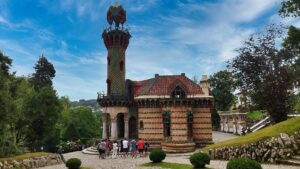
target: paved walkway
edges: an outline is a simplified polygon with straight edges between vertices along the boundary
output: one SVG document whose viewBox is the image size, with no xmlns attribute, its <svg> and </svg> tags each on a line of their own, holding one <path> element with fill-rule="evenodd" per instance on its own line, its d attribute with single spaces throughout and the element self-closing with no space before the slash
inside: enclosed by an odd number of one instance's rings
<svg viewBox="0 0 300 169">
<path fill-rule="evenodd" d="M 68 153 L 64 155 L 66 159 L 73 158 L 77 158 L 81 159 L 82 163 L 82 166 L 89 167 L 93 169 L 161 169 L 158 167 L 149 167 L 147 168 L 143 167 L 139 167 L 139 165 L 145 163 L 150 162 L 149 158 L 138 158 L 134 159 L 127 157 L 129 158 L 125 158 L 111 159 L 112 158 L 104 159 L 99 159 L 98 156 L 94 155 L 85 155 L 79 151 L 77 152 Z M 188 157 L 180 156 L 174 156 L 170 157 L 168 155 L 164 161 L 167 162 L 172 162 L 179 163 L 190 164 Z M 215 169 L 225 169 L 226 167 L 227 161 L 212 160 L 210 165 L 208 167 Z M 269 165 L 263 164 L 263 169 L 298 169 L 300 168 L 296 166 L 278 165 Z M 61 165 L 57 165 L 44 167 L 41 169 L 67 169 L 64 164 L 59 164 Z"/>
<path fill-rule="evenodd" d="M 233 135 L 235 134 L 221 132 L 217 131 L 213 131 L 212 135 L 213 137 L 213 142 L 216 143 L 227 140 L 234 138 L 239 137 L 238 135 Z"/>
<path fill-rule="evenodd" d="M 139 167 L 139 165 L 145 163 L 150 162 L 149 158 L 138 158 L 134 159 L 127 157 L 129 158 L 123 158 L 113 159 L 109 158 L 105 159 L 99 159 L 98 156 L 94 155 L 88 155 L 84 154 L 79 151 L 80 152 L 75 152 L 64 154 L 64 155 L 66 159 L 73 158 L 77 158 L 81 159 L 82 163 L 82 166 L 89 167 L 93 169 L 146 169 L 145 167 Z M 213 140 L 215 143 L 238 137 L 239 136 L 227 133 L 213 131 Z M 182 154 L 180 155 L 171 155 L 166 157 L 165 162 L 172 162 L 179 163 L 190 164 L 190 160 L 189 162 L 188 156 L 182 156 Z M 214 160 L 213 159 L 208 167 L 215 169 L 226 169 L 226 167 L 227 161 Z M 300 168 L 296 166 L 278 165 L 273 165 L 263 164 L 263 169 L 298 169 Z M 43 169 L 66 169 L 65 165 L 61 164 L 62 165 L 49 166 L 41 168 Z M 161 169 L 158 167 L 148 167 L 147 169 Z"/>
</svg>

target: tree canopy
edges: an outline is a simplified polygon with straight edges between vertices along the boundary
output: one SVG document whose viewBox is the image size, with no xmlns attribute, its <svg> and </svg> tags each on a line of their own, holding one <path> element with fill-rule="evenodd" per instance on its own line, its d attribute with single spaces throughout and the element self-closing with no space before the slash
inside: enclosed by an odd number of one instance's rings
<svg viewBox="0 0 300 169">
<path fill-rule="evenodd" d="M 291 90 L 293 89 L 295 81 L 295 75 L 291 65 L 296 56 L 287 50 L 277 48 L 275 43 L 277 38 L 282 37 L 283 29 L 279 26 L 271 25 L 265 34 L 257 36 L 252 35 L 248 40 L 246 40 L 242 47 L 237 50 L 238 56 L 234 59 L 230 65 L 234 72 L 240 83 L 239 86 L 242 90 L 247 91 L 251 94 L 252 100 L 257 104 L 259 108 L 266 110 L 271 116 L 274 122 L 279 122 L 284 120 L 287 118 L 287 114 L 291 109 L 290 99 L 292 95 Z"/>
</svg>

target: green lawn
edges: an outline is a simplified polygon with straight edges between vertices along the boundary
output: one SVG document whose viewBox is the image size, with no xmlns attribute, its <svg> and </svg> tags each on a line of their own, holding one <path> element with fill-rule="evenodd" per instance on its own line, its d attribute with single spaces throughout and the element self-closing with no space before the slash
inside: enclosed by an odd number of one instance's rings
<svg viewBox="0 0 300 169">
<path fill-rule="evenodd" d="M 153 167 L 153 166 L 165 168 L 172 169 L 193 169 L 193 166 L 189 164 L 186 164 L 172 163 L 167 162 L 155 163 L 150 162 L 148 163 L 143 164 L 140 166 L 145 167 Z M 210 168 L 205 168 L 208 169 Z"/>
<path fill-rule="evenodd" d="M 295 117 L 274 125 L 263 129 L 253 133 L 248 134 L 244 136 L 240 136 L 240 137 L 210 145 L 203 148 L 202 151 L 207 151 L 210 149 L 226 146 L 233 146 L 247 144 L 252 143 L 269 138 L 275 136 L 279 136 L 280 132 L 281 133 L 293 134 L 296 131 L 300 131 L 300 117 Z"/>
<path fill-rule="evenodd" d="M 266 113 L 264 112 L 258 111 L 255 111 L 247 113 L 246 117 L 247 115 L 247 118 L 254 120 L 258 120 L 262 118 L 262 117 L 266 115 Z"/>
<path fill-rule="evenodd" d="M 34 157 L 43 156 L 50 155 L 54 153 L 42 152 L 35 152 L 33 153 L 26 153 L 24 154 L 11 157 L 0 158 L 0 162 L 5 161 L 17 160 L 18 161 Z"/>
</svg>

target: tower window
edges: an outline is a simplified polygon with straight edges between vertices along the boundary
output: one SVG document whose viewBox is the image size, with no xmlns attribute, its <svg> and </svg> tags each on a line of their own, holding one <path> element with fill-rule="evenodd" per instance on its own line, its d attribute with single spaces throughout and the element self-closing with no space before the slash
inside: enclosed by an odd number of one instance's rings
<svg viewBox="0 0 300 169">
<path fill-rule="evenodd" d="M 144 128 L 144 124 L 142 120 L 140 120 L 140 129 L 143 130 Z"/>
<path fill-rule="evenodd" d="M 187 126 L 188 132 L 187 130 L 188 138 L 192 138 L 193 136 L 193 113 L 190 111 L 188 111 L 187 114 Z"/>
<path fill-rule="evenodd" d="M 163 111 L 163 123 L 164 137 L 170 137 L 171 135 L 171 124 L 170 113 L 169 111 L 165 111 L 164 113 Z"/>
<path fill-rule="evenodd" d="M 182 90 L 180 86 L 177 86 L 173 92 L 172 93 L 172 97 L 175 98 L 185 98 L 186 95 L 184 90 Z"/>
<path fill-rule="evenodd" d="M 108 65 L 110 65 L 110 57 L 108 55 L 107 60 Z"/>
<path fill-rule="evenodd" d="M 123 71 L 124 67 L 124 62 L 122 60 L 120 63 L 120 71 Z"/>
</svg>

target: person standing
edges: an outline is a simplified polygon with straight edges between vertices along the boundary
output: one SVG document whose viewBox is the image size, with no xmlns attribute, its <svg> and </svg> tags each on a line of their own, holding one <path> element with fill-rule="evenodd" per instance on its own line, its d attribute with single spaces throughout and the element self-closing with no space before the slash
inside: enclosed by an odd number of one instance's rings
<svg viewBox="0 0 300 169">
<path fill-rule="evenodd" d="M 132 158 L 135 158 L 136 156 L 136 151 L 137 145 L 135 139 L 132 139 L 130 143 L 131 147 L 130 145 L 131 149 L 131 154 Z"/>
<path fill-rule="evenodd" d="M 109 139 L 106 139 L 105 149 L 105 153 L 108 158 L 110 151 L 110 144 L 111 144 Z"/>
<path fill-rule="evenodd" d="M 104 159 L 105 153 L 105 148 L 106 144 L 105 140 L 101 140 L 98 144 L 97 147 L 99 154 L 99 159 L 102 158 L 100 159 Z"/>
<path fill-rule="evenodd" d="M 123 146 L 124 158 L 126 154 L 127 157 L 128 155 L 128 140 L 127 142 L 126 137 L 122 142 Z"/>
<path fill-rule="evenodd" d="M 139 152 L 140 157 L 144 156 L 143 155 L 144 147 L 144 141 L 141 139 L 139 139 L 137 143 L 137 147 Z"/>
<path fill-rule="evenodd" d="M 113 149 L 112 147 L 113 153 L 112 154 L 112 158 L 116 158 L 118 149 L 118 145 L 117 141 L 114 141 L 113 146 L 112 145 Z"/>
<path fill-rule="evenodd" d="M 150 143 L 146 142 L 144 144 L 144 152 L 145 158 L 147 155 L 147 153 L 149 149 L 149 144 Z"/>
</svg>

